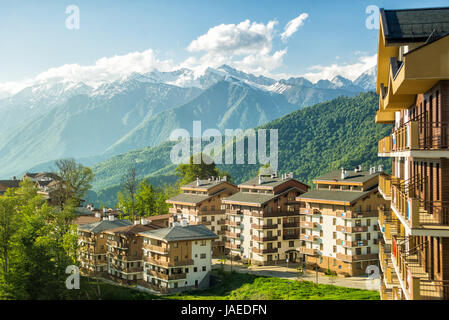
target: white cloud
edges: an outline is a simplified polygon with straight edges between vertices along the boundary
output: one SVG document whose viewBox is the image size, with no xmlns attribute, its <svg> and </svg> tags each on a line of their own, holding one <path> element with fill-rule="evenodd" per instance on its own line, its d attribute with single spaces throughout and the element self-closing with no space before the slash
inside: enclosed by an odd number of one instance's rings
<svg viewBox="0 0 449 320">
<path fill-rule="evenodd" d="M 26 87 L 36 84 L 47 82 L 57 81 L 72 82 L 83 82 L 94 87 L 105 81 L 113 81 L 125 77 L 134 72 L 144 73 L 157 69 L 161 71 L 168 71 L 174 68 L 172 60 L 159 60 L 152 48 L 141 52 L 134 52 L 119 56 L 108 57 L 104 57 L 97 60 L 94 65 L 86 66 L 82 66 L 78 64 L 67 64 L 59 67 L 51 68 L 33 78 L 15 82 L 0 83 L 0 96 L 10 94 L 16 93 Z"/>
<path fill-rule="evenodd" d="M 287 23 L 284 29 L 284 31 L 281 35 L 282 40 L 284 40 L 284 41 L 290 37 L 295 33 L 297 32 L 299 28 L 303 25 L 305 20 L 310 16 L 306 13 L 301 13 L 299 16 L 292 20 Z"/>
<path fill-rule="evenodd" d="M 278 23 L 275 21 L 271 21 L 266 24 L 253 22 L 246 20 L 238 24 L 222 24 L 209 29 L 207 33 L 199 37 L 190 43 L 187 49 L 191 52 L 197 52 L 204 51 L 210 53 L 218 53 L 238 55 L 255 53 L 260 50 L 266 48 L 271 50 L 274 27 Z"/>
<path fill-rule="evenodd" d="M 304 77 L 313 82 L 317 82 L 317 81 L 322 79 L 326 79 L 330 80 L 336 76 L 339 75 L 351 80 L 354 80 L 364 72 L 373 67 L 377 64 L 377 54 L 371 56 L 363 56 L 359 57 L 357 62 L 350 64 L 332 64 L 327 66 L 319 65 L 313 66 L 310 68 L 311 72 L 301 75 Z"/>
</svg>

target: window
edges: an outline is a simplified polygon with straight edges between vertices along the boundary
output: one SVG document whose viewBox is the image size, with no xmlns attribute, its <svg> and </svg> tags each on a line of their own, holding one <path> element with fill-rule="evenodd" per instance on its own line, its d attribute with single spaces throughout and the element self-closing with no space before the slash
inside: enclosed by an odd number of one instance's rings
<svg viewBox="0 0 449 320">
<path fill-rule="evenodd" d="M 333 246 L 333 252 L 336 253 L 337 251 L 337 246 Z"/>
<path fill-rule="evenodd" d="M 194 267 L 194 272 L 197 272 L 197 267 Z"/>
<path fill-rule="evenodd" d="M 272 261 L 272 255 L 268 255 L 267 258 L 268 261 Z"/>
<path fill-rule="evenodd" d="M 206 266 L 203 266 L 202 269 L 202 271 L 206 271 Z"/>
<path fill-rule="evenodd" d="M 276 247 L 281 248 L 281 242 L 276 243 L 279 245 Z"/>
<path fill-rule="evenodd" d="M 173 242 L 173 247 L 176 248 L 178 248 L 178 244 L 176 241 L 174 244 Z"/>
<path fill-rule="evenodd" d="M 178 262 L 178 256 L 174 256 L 174 262 Z"/>
<path fill-rule="evenodd" d="M 367 240 L 371 240 L 371 234 L 369 233 L 367 233 Z"/>
<path fill-rule="evenodd" d="M 320 250 L 323 251 L 323 244 L 321 242 L 320 246 Z"/>
<path fill-rule="evenodd" d="M 333 218 L 333 225 L 336 225 L 336 218 Z"/>
<path fill-rule="evenodd" d="M 337 239 L 337 233 L 335 232 L 333 232 L 333 239 Z"/>
<path fill-rule="evenodd" d="M 294 241 L 289 241 L 289 247 L 294 247 Z"/>
<path fill-rule="evenodd" d="M 367 219 L 367 226 L 369 227 L 371 224 L 371 220 L 369 219 Z"/>
<path fill-rule="evenodd" d="M 202 253 L 200 256 L 200 259 L 206 259 L 206 253 Z"/>
<path fill-rule="evenodd" d="M 371 247 L 367 247 L 367 254 L 371 254 Z"/>
<path fill-rule="evenodd" d="M 200 245 L 202 246 L 206 246 L 206 240 L 201 240 Z"/>
</svg>

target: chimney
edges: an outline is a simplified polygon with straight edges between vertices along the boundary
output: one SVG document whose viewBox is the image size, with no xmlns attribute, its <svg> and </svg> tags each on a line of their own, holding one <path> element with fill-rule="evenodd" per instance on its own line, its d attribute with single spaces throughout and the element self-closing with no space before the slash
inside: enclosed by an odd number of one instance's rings
<svg viewBox="0 0 449 320">
<path fill-rule="evenodd" d="M 15 177 L 14 175 L 13 180 L 17 180 L 16 175 Z"/>
<path fill-rule="evenodd" d="M 259 185 L 262 184 L 263 180 L 261 175 L 259 175 L 258 179 L 258 183 Z"/>
<path fill-rule="evenodd" d="M 114 221 L 115 220 L 115 216 L 111 214 L 109 215 L 108 216 L 108 220 L 110 221 Z"/>
<path fill-rule="evenodd" d="M 101 218 L 101 213 L 100 212 L 96 212 L 95 215 L 96 218 Z"/>
<path fill-rule="evenodd" d="M 383 172 L 383 165 L 379 165 L 378 168 L 378 172 Z"/>
<path fill-rule="evenodd" d="M 341 170 L 342 170 L 341 173 L 341 178 L 342 180 L 346 179 L 347 175 L 347 173 L 346 169 L 342 167 Z"/>
<path fill-rule="evenodd" d="M 196 182 L 196 186 L 199 187 L 200 185 L 200 181 L 198 176 L 197 175 Z"/>
</svg>

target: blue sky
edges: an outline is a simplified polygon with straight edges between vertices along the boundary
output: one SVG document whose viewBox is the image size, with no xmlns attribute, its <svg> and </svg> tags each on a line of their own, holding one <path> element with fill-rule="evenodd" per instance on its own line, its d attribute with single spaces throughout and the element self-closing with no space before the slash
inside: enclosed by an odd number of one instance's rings
<svg viewBox="0 0 449 320">
<path fill-rule="evenodd" d="M 32 83 L 36 78 L 63 77 L 65 73 L 83 73 L 85 77 L 94 77 L 95 73 L 106 71 L 112 74 L 124 72 L 117 64 L 125 68 L 130 64 L 145 60 L 145 67 L 135 69 L 142 72 L 147 68 L 170 69 L 181 67 L 202 68 L 222 61 L 246 71 L 280 77 L 306 75 L 310 78 L 328 77 L 337 72 L 352 78 L 355 72 L 370 65 L 377 50 L 378 30 L 366 28 L 365 23 L 368 17 L 364 10 L 371 5 L 392 9 L 405 8 L 447 6 L 447 1 L 405 1 L 345 0 L 285 1 L 215 0 L 153 1 L 75 0 L 65 1 L 41 0 L 37 1 L 12 1 L 0 4 L 0 37 L 2 44 L 0 52 L 1 69 L 0 84 Z M 79 30 L 69 30 L 66 26 L 66 7 L 73 4 L 79 8 L 80 18 Z M 287 23 L 303 14 L 307 16 L 288 38 L 282 39 Z M 138 54 L 126 60 L 105 60 L 101 67 L 87 70 L 81 67 L 95 66 L 99 59 L 117 56 L 125 56 L 130 53 Z M 229 35 L 240 37 L 233 48 L 223 43 Z M 61 68 L 50 72 L 46 72 L 52 68 Z M 247 24 L 239 25 L 247 20 Z"/>
</svg>

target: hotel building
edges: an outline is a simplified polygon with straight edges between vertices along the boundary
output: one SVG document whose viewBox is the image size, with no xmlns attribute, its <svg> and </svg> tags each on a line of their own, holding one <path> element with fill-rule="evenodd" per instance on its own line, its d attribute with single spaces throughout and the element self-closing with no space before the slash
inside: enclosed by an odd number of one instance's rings
<svg viewBox="0 0 449 320">
<path fill-rule="evenodd" d="M 374 167 L 368 172 L 363 172 L 360 167 L 351 172 L 344 169 L 333 171 L 314 180 L 315 189 L 299 196 L 297 200 L 301 203 L 301 215 L 300 222 L 301 230 L 299 251 L 304 254 L 305 268 L 322 271 L 329 271 L 333 273 L 348 276 L 366 275 L 366 268 L 371 265 L 378 266 L 378 206 L 387 204 L 378 191 L 379 174 Z"/>
<path fill-rule="evenodd" d="M 380 258 L 383 274 L 380 291 L 382 299 L 418 300 L 423 299 L 449 299 L 449 7 L 441 8 L 398 10 L 381 10 L 378 56 L 377 91 L 379 95 L 379 107 L 375 122 L 393 125 L 392 134 L 379 141 L 379 156 L 392 158 L 392 174 L 380 176 L 380 191 L 384 198 L 391 201 L 391 207 L 380 208 L 379 221 L 384 238 L 380 248 Z"/>
<path fill-rule="evenodd" d="M 221 258 L 224 253 L 224 242 L 223 235 L 226 229 L 225 218 L 225 212 L 222 207 L 222 199 L 238 192 L 238 188 L 227 181 L 227 177 L 217 178 L 213 177 L 207 180 L 201 180 L 199 179 L 181 187 L 181 193 L 166 201 L 174 206 L 168 211 L 176 216 L 177 221 L 185 220 L 191 225 L 202 224 L 218 235 L 218 238 L 212 244 L 213 256 Z"/>
<path fill-rule="evenodd" d="M 81 225 L 78 226 L 78 238 L 79 248 L 78 257 L 80 265 L 80 271 L 85 274 L 97 275 L 98 274 L 106 274 L 108 270 L 107 249 L 107 238 L 103 231 L 120 227 L 128 226 L 133 224 L 128 220 L 115 220 L 112 216 L 107 220 Z"/>
<path fill-rule="evenodd" d="M 143 271 L 143 280 L 137 282 L 140 286 L 163 293 L 171 293 L 193 289 L 204 289 L 209 287 L 210 283 L 211 258 L 212 241 L 219 237 L 203 225 L 188 225 L 184 222 L 181 224 L 175 223 L 172 227 L 149 231 L 139 233 L 143 240 L 142 248 L 144 264 Z"/>
<path fill-rule="evenodd" d="M 296 262 L 300 255 L 296 249 L 299 245 L 299 203 L 295 202 L 296 197 L 308 191 L 310 187 L 292 178 L 293 174 L 283 175 L 279 177 L 274 173 L 272 174 L 262 174 L 238 186 L 239 192 L 222 200 L 226 209 L 226 224 L 228 228 L 225 234 L 226 239 L 225 246 L 228 257 L 237 257 L 243 261 L 248 261 L 256 265 L 270 265 L 285 261 Z"/>
</svg>

